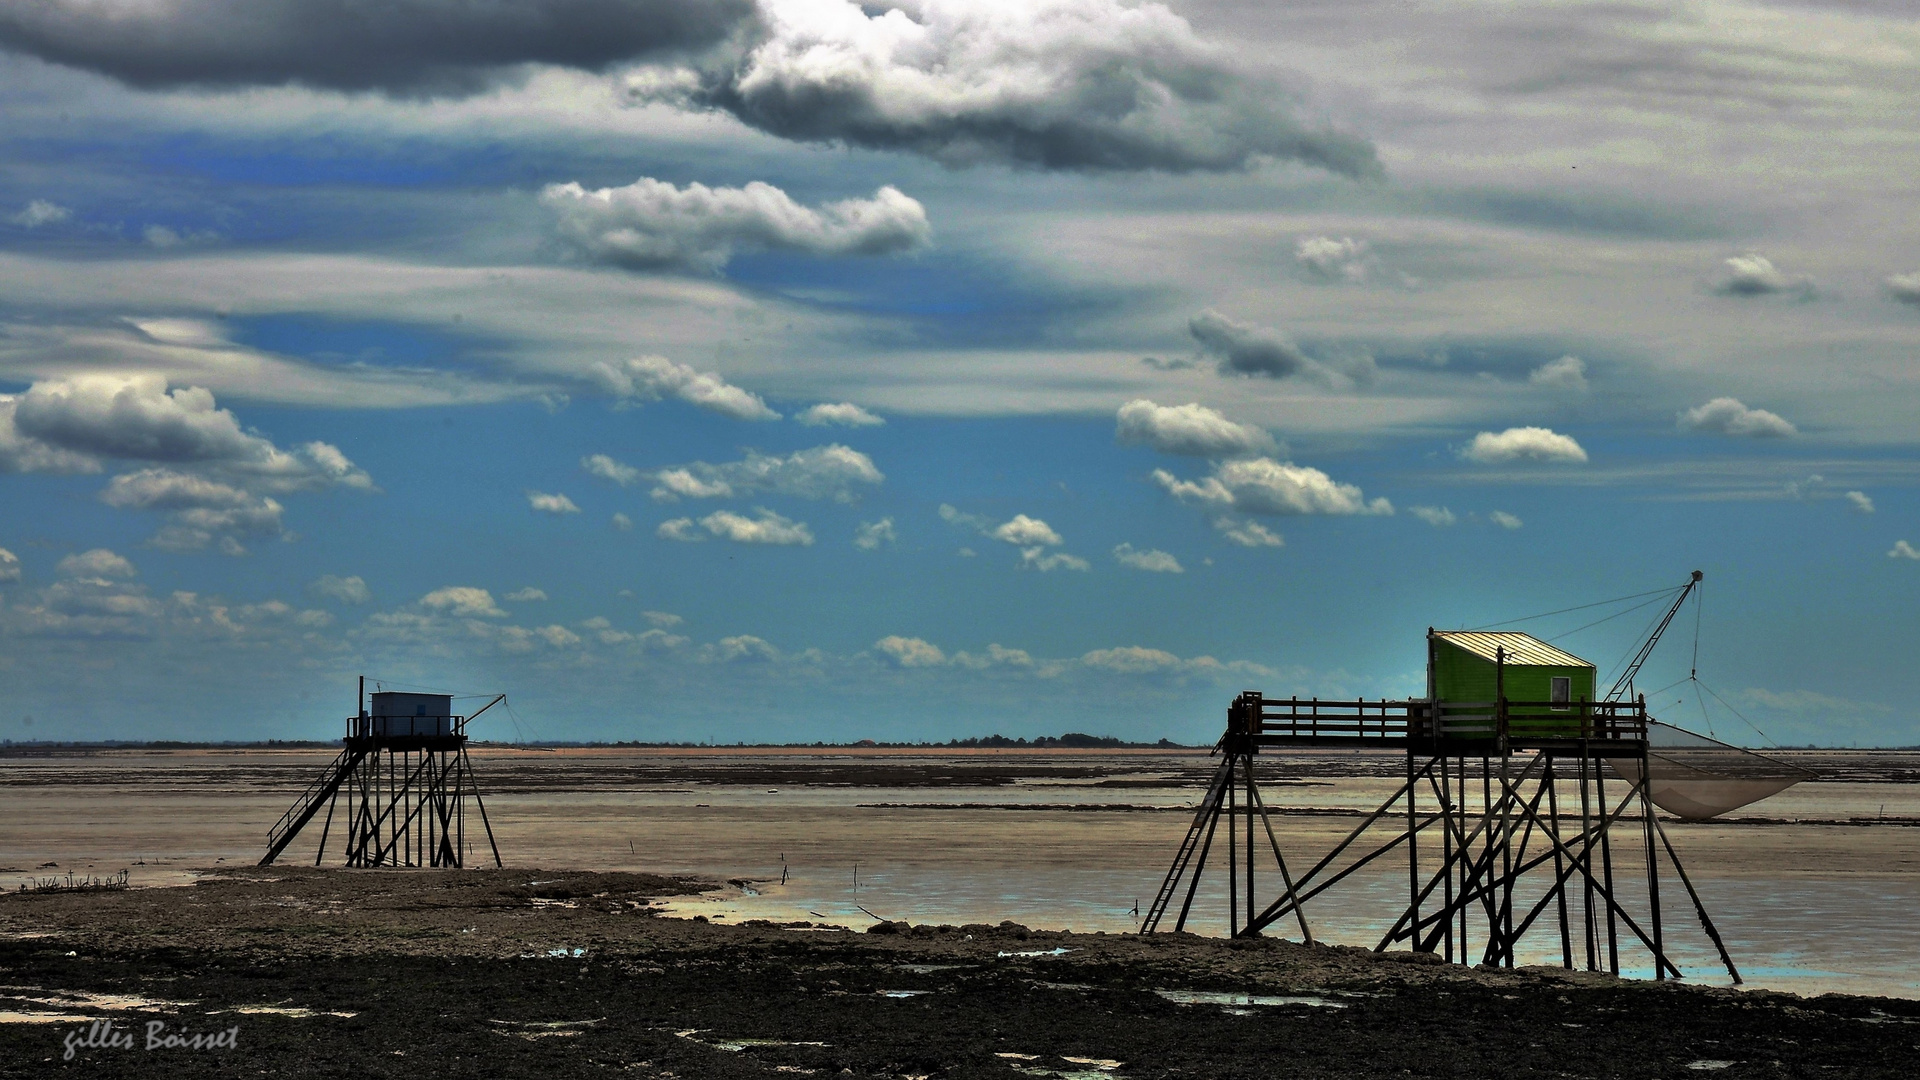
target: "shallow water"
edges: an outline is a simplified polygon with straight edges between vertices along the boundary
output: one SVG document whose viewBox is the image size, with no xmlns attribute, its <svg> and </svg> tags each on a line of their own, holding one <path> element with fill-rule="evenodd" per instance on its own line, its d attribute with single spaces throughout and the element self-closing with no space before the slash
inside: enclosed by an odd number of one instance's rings
<svg viewBox="0 0 1920 1080">
<path fill-rule="evenodd" d="M 670 911 L 725 921 L 759 918 L 865 927 L 876 917 L 930 923 L 1021 923 L 1034 927 L 1130 933 L 1156 890 L 1213 763 L 1203 755 L 826 755 L 605 751 L 534 754 L 484 749 L 473 756 L 502 852 L 510 865 L 694 873 L 748 883 L 670 903 Z M 1920 829 L 1880 820 L 1920 818 L 1920 785 L 1866 777 L 1847 783 L 1808 783 L 1714 823 L 1666 826 L 1750 987 L 1920 996 L 1920 920 Z M 0 886 L 58 872 L 107 873 L 130 867 L 135 886 L 187 883 L 205 866 L 257 861 L 266 829 L 332 755 L 324 752 L 119 753 L 53 758 L 0 758 Z M 1358 822 L 1351 814 L 1380 804 L 1398 786 L 1388 762 L 1363 775 L 1331 755 L 1276 757 L 1263 763 L 1263 791 L 1291 866 L 1307 866 Z M 1406 863 L 1389 858 L 1307 906 L 1310 925 L 1321 940 L 1372 946 L 1404 906 Z M 901 787 L 877 781 L 831 786 L 806 782 L 821 761 L 886 767 L 1052 763 L 1090 776 L 1019 776 L 1006 782 Z M 1669 949 L 1691 981 L 1729 982 L 1675 880 L 1661 883 Z M 1226 922 L 1224 886 L 1210 880 L 1196 900 L 1189 930 L 1221 934 Z M 1558 930 L 1541 923 L 1523 943 L 1520 962 L 1560 963 Z M 287 861 L 312 861 L 319 836 L 313 830 L 288 851 Z M 1621 959 L 1629 973 L 1652 975 L 1645 952 L 1626 948 Z M 1633 871 L 1623 870 L 1622 893 L 1635 906 Z M 476 827 L 468 837 L 485 859 L 484 837 Z M 1298 938 L 1290 920 L 1272 931 Z M 681 767 L 701 779 L 675 781 Z"/>
</svg>

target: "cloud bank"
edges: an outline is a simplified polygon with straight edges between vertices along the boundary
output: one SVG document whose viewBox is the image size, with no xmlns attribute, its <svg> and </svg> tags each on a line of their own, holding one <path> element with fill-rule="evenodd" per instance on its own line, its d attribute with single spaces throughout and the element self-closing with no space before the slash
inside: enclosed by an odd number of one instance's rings
<svg viewBox="0 0 1920 1080">
<path fill-rule="evenodd" d="M 39 0 L 0 6 L 0 44 L 54 63 L 83 68 L 141 87 L 277 85 L 295 83 L 324 89 L 381 91 L 392 94 L 465 94 L 485 89 L 521 64 L 548 64 L 595 70 L 638 57 L 715 45 L 753 18 L 751 0 L 526 0 L 480 3 L 446 0 L 150 0 L 134 3 L 89 0 Z"/>
<path fill-rule="evenodd" d="M 629 80 L 631 98 L 724 110 L 744 123 L 782 138 L 917 153 L 951 166 L 994 164 L 1082 170 L 1232 171 L 1270 160 L 1294 161 L 1356 178 L 1381 172 L 1372 146 L 1360 138 L 1302 125 L 1288 92 L 1237 68 L 1222 49 L 1201 40 L 1186 20 L 1159 3 L 1123 4 L 1116 0 L 923 0 L 904 10 L 834 0 L 765 0 L 765 35 L 736 57 L 672 71 L 650 70 Z"/>
</svg>

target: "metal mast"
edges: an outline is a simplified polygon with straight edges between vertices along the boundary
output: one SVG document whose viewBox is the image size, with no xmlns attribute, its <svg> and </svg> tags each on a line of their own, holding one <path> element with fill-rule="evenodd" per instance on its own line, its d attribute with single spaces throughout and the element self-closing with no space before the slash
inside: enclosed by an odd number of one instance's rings
<svg viewBox="0 0 1920 1080">
<path fill-rule="evenodd" d="M 1610 702 L 1617 701 L 1630 690 L 1634 678 L 1661 638 L 1674 617 L 1696 587 L 1704 578 L 1703 572 L 1695 570 L 1677 598 L 1603 700 Z"/>
</svg>

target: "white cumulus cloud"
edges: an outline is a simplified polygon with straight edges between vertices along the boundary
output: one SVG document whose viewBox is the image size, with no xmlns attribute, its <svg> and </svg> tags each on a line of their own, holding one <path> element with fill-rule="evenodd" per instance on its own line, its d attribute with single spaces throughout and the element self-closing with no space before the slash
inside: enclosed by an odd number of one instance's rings
<svg viewBox="0 0 1920 1080">
<path fill-rule="evenodd" d="M 22 573 L 20 561 L 16 555 L 7 549 L 0 548 L 0 582 L 20 580 Z"/>
<path fill-rule="evenodd" d="M 579 513 L 580 509 L 569 497 L 561 493 L 543 493 L 529 490 L 526 494 L 530 508 L 534 511 L 559 515 Z"/>
<path fill-rule="evenodd" d="M 1567 355 L 1544 364 L 1531 372 L 1528 379 L 1530 384 L 1550 389 L 1582 393 L 1588 390 L 1589 386 L 1586 376 L 1586 364 L 1579 356 Z"/>
<path fill-rule="evenodd" d="M 1018 513 L 1014 518 L 998 526 L 989 534 L 995 539 L 1018 546 L 1044 545 L 1053 546 L 1063 543 L 1062 537 L 1044 521 Z"/>
<path fill-rule="evenodd" d="M 1750 408 L 1735 398 L 1721 397 L 1678 414 L 1678 423 L 1682 429 L 1742 437 L 1767 438 L 1788 438 L 1798 434 L 1797 429 L 1791 422 L 1767 410 Z"/>
<path fill-rule="evenodd" d="M 1814 285 L 1811 279 L 1803 275 L 1788 275 L 1775 266 L 1767 257 L 1750 252 L 1743 255 L 1731 257 L 1724 261 L 1724 273 L 1715 287 L 1715 291 L 1723 295 L 1749 297 L 1786 293 L 1795 293 L 1808 298 L 1814 294 Z"/>
<path fill-rule="evenodd" d="M 1465 459 L 1481 464 L 1540 463 L 1585 463 L 1589 456 L 1575 439 L 1543 427 L 1528 426 L 1509 428 L 1499 433 L 1479 432 L 1461 454 Z"/>
<path fill-rule="evenodd" d="M 1274 452 L 1277 447 L 1271 435 L 1258 427 L 1233 422 L 1217 411 L 1197 403 L 1175 406 L 1162 406 L 1145 399 L 1136 399 L 1121 406 L 1116 415 L 1116 441 L 1123 445 L 1146 445 L 1163 453 L 1215 458 L 1248 456 Z"/>
<path fill-rule="evenodd" d="M 740 543 L 785 546 L 808 546 L 814 543 L 814 535 L 805 523 L 793 521 L 764 508 L 754 508 L 754 518 L 723 510 L 701 518 L 700 523 L 711 535 Z"/>
<path fill-rule="evenodd" d="M 468 586 L 448 586 L 431 591 L 420 598 L 419 605 L 429 611 L 465 618 L 496 618 L 505 617 L 507 613 L 498 607 L 489 590 Z"/>
<path fill-rule="evenodd" d="M 1851 490 L 1843 494 L 1855 511 L 1864 514 L 1873 514 L 1876 509 L 1873 499 L 1863 491 Z"/>
<path fill-rule="evenodd" d="M 558 215 L 557 234 L 573 253 L 587 261 L 640 269 L 677 265 L 712 271 L 722 267 L 737 250 L 789 250 L 821 255 L 884 255 L 924 248 L 931 242 L 931 230 L 923 205 L 890 186 L 880 187 L 871 198 L 839 201 L 812 208 L 801 205 L 776 186 L 756 181 L 736 189 L 691 183 L 684 188 L 648 177 L 624 187 L 589 190 L 577 183 L 553 184 L 542 190 L 541 201 Z"/>
<path fill-rule="evenodd" d="M 875 550 L 885 544 L 891 544 L 898 538 L 892 517 L 886 517 L 874 522 L 862 522 L 857 527 L 853 543 L 855 547 L 861 550 Z"/>
<path fill-rule="evenodd" d="M 656 485 L 651 494 L 658 501 L 674 501 L 680 498 L 724 498 L 764 491 L 810 499 L 829 499 L 846 504 L 857 500 L 860 486 L 877 486 L 886 479 L 869 456 L 838 443 L 804 450 L 782 457 L 749 450 L 743 461 L 717 464 L 698 462 L 662 470 L 652 475 Z"/>
<path fill-rule="evenodd" d="M 591 369 L 592 377 L 606 392 L 623 401 L 657 401 L 669 396 L 736 419 L 762 421 L 780 419 L 780 414 L 769 408 L 759 396 L 729 383 L 718 374 L 700 371 L 658 356 L 643 356 L 616 363 L 596 362 Z"/>
<path fill-rule="evenodd" d="M 1364 280 L 1368 271 L 1368 247 L 1365 241 L 1345 237 L 1337 239 L 1324 236 L 1301 238 L 1295 246 L 1295 260 L 1316 278 L 1327 281 L 1342 281 L 1358 283 Z"/>
<path fill-rule="evenodd" d="M 307 591 L 312 595 L 336 600 L 348 604 L 359 605 L 371 602 L 372 594 L 364 579 L 356 575 L 347 576 L 324 575 L 308 584 Z"/>
<path fill-rule="evenodd" d="M 1447 507 L 1422 506 L 1410 506 L 1407 511 L 1420 520 L 1434 527 L 1445 527 L 1454 525 L 1458 520 L 1455 514 Z"/>
<path fill-rule="evenodd" d="M 708 538 L 698 531 L 694 521 L 690 516 L 663 521 L 656 529 L 656 534 L 659 538 L 689 543 L 702 542 Z"/>
<path fill-rule="evenodd" d="M 940 648 L 920 638 L 891 635 L 877 640 L 873 647 L 893 664 L 903 668 L 940 666 L 947 663 L 947 657 Z"/>
<path fill-rule="evenodd" d="M 1091 571 L 1091 564 L 1084 559 L 1065 552 L 1048 553 L 1044 547 L 1034 546 L 1021 549 L 1021 568 L 1045 572 L 1060 569 L 1082 572 Z"/>
<path fill-rule="evenodd" d="M 284 507 L 276 500 L 202 475 L 165 468 L 150 468 L 116 476 L 100 494 L 101 501 L 118 508 L 167 511 L 167 521 L 149 542 L 155 547 L 176 552 L 200 551 L 214 545 L 230 556 L 247 553 L 241 538 L 286 536 L 282 523 Z"/>
<path fill-rule="evenodd" d="M 73 212 L 68 208 L 43 199 L 33 199 L 21 211 L 6 218 L 11 223 L 30 229 L 48 225 L 63 223 L 71 218 Z"/>
<path fill-rule="evenodd" d="M 511 602 L 532 602 L 545 601 L 549 599 L 549 595 L 539 588 L 528 586 L 506 594 L 505 599 Z"/>
<path fill-rule="evenodd" d="M 166 378 L 158 374 L 101 375 L 37 382 L 24 394 L 10 400 L 13 435 L 74 455 L 206 466 L 220 469 L 272 491 L 291 491 L 336 485 L 371 489 L 371 479 L 329 443 L 310 442 L 292 451 L 282 450 L 264 437 L 244 430 L 232 412 L 218 407 L 212 393 L 196 386 L 169 390 Z"/>
<path fill-rule="evenodd" d="M 806 426 L 824 426 L 863 427 L 885 425 L 885 419 L 855 404 L 849 403 L 820 403 L 812 406 L 797 415 L 794 419 Z"/>
<path fill-rule="evenodd" d="M 1887 553 L 1889 558 L 1916 560 L 1920 560 L 1920 549 L 1916 549 L 1910 542 L 1904 539 L 1896 540 L 1892 549 Z"/>
<path fill-rule="evenodd" d="M 1335 481 L 1321 470 L 1262 457 L 1215 463 L 1212 474 L 1197 481 L 1183 480 L 1164 470 L 1155 470 L 1151 478 L 1174 498 L 1213 510 L 1276 515 L 1330 514 L 1335 515 L 1392 515 L 1392 504 L 1383 497 L 1367 500 L 1359 486 Z"/>
<path fill-rule="evenodd" d="M 96 548 L 64 557 L 56 566 L 56 572 L 64 577 L 97 579 L 132 578 L 137 576 L 138 571 L 128 559 L 106 548 Z"/>
<path fill-rule="evenodd" d="M 1494 510 L 1489 515 L 1489 521 L 1501 528 L 1509 530 L 1517 530 L 1523 526 L 1523 521 L 1515 515 L 1504 511 Z"/>
<path fill-rule="evenodd" d="M 594 454 L 581 458 L 581 466 L 588 474 L 625 486 L 631 485 L 641 479 L 643 475 L 640 469 L 622 463 L 605 454 Z"/>
<path fill-rule="evenodd" d="M 1222 517 L 1214 520 L 1214 526 L 1227 540 L 1242 547 L 1255 548 L 1284 546 L 1284 537 L 1257 522 L 1236 520 L 1230 517 Z"/>
<path fill-rule="evenodd" d="M 1129 543 L 1122 543 L 1113 549 L 1114 558 L 1121 564 L 1141 571 L 1179 574 L 1184 573 L 1184 568 L 1173 554 L 1155 549 L 1136 549 Z"/>
</svg>

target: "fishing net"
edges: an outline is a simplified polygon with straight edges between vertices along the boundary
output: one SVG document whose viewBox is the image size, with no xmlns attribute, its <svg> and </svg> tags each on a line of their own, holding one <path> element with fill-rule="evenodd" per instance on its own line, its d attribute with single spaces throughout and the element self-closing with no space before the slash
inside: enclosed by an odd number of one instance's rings
<svg viewBox="0 0 1920 1080">
<path fill-rule="evenodd" d="M 1667 724 L 1648 719 L 1648 761 L 1650 798 L 1659 807 L 1685 820 L 1704 820 L 1768 797 L 1818 775 L 1809 770 Z M 1631 782 L 1639 780 L 1639 761 L 1617 758 L 1611 762 L 1615 771 Z"/>
</svg>

